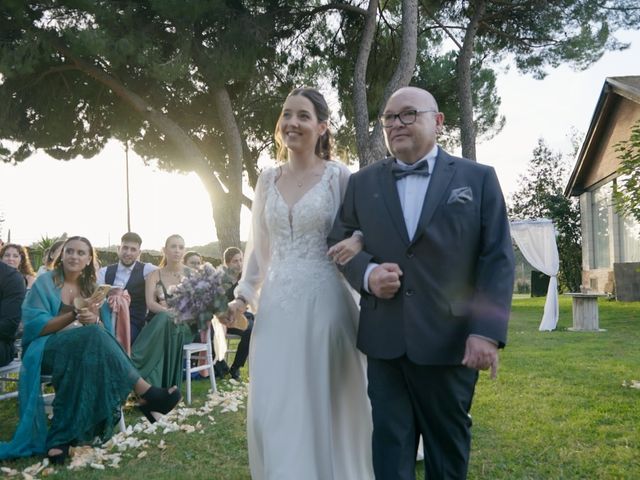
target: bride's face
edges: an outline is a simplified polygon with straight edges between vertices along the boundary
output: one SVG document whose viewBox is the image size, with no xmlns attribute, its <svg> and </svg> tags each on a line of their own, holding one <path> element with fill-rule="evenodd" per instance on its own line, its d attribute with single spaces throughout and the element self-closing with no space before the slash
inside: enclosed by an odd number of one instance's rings
<svg viewBox="0 0 640 480">
<path fill-rule="evenodd" d="M 327 128 L 326 122 L 319 122 L 312 102 L 302 95 L 294 95 L 288 97 L 284 103 L 278 126 L 282 141 L 288 150 L 297 152 L 314 151 L 319 137 L 324 134 Z"/>
</svg>

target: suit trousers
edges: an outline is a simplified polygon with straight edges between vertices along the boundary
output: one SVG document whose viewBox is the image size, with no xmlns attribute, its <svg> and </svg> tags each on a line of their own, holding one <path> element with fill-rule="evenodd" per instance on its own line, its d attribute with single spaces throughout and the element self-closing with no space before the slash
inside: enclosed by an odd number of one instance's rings
<svg viewBox="0 0 640 480">
<path fill-rule="evenodd" d="M 0 367 L 5 366 L 12 362 L 15 357 L 14 342 L 12 341 L 7 341 L 0 338 Z"/>
<path fill-rule="evenodd" d="M 373 424 L 373 449 L 374 469 L 376 480 L 404 480 L 415 479 L 416 456 L 419 436 L 424 436 L 425 478 L 435 480 L 466 479 L 471 439 L 471 419 L 469 413 L 478 376 L 478 371 L 461 366 L 417 365 L 404 356 L 396 359 L 385 360 L 368 357 L 368 391 L 372 406 Z"/>
</svg>

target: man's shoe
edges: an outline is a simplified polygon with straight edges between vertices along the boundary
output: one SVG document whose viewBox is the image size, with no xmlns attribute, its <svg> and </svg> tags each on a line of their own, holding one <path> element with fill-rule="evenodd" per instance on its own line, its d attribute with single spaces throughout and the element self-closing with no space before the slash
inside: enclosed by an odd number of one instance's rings
<svg viewBox="0 0 640 480">
<path fill-rule="evenodd" d="M 237 380 L 235 381 L 240 381 L 241 379 L 240 373 L 239 369 L 232 368 L 229 372 L 232 379 Z"/>
</svg>

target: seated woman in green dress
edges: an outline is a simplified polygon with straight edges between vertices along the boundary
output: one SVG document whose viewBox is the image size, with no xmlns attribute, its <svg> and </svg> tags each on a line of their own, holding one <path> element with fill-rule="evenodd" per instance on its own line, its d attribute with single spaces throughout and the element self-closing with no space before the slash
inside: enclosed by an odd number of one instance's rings
<svg viewBox="0 0 640 480">
<path fill-rule="evenodd" d="M 111 437 L 120 417 L 120 407 L 132 390 L 140 396 L 140 409 L 151 422 L 155 421 L 157 413 L 168 413 L 179 402 L 181 395 L 176 387 L 165 389 L 152 386 L 141 377 L 113 335 L 110 310 L 103 296 L 93 296 L 96 286 L 95 254 L 92 245 L 86 238 L 74 236 L 67 239 L 53 269 L 37 278 L 23 305 L 22 318 L 24 324 L 23 347 L 23 362 L 19 385 L 20 418 L 13 440 L 0 444 L 0 460 L 46 453 L 53 464 L 63 464 L 68 454 L 69 446 L 103 443 Z M 40 387 L 41 375 L 50 375 L 55 394 L 52 418 L 48 429 Z M 73 307 L 75 299 L 90 299 L 89 303 L 80 309 Z"/>
<path fill-rule="evenodd" d="M 169 308 L 166 301 L 171 295 L 173 290 L 192 270 L 183 264 L 182 260 L 185 250 L 185 240 L 179 235 L 175 234 L 167 237 L 163 251 L 163 256 L 158 269 L 148 275 L 145 281 L 145 294 L 147 306 L 152 317 L 141 331 L 132 346 L 131 360 L 144 379 L 153 384 L 165 387 L 173 385 L 181 386 L 182 382 L 183 356 L 183 346 L 191 341 L 194 335 L 195 326 L 174 322 L 174 314 Z"/>
</svg>

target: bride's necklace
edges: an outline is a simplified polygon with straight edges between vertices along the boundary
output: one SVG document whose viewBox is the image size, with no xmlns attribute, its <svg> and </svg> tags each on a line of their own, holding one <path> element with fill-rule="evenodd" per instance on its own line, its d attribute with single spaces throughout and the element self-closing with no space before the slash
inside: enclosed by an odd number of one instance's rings
<svg viewBox="0 0 640 480">
<path fill-rule="evenodd" d="M 287 166 L 298 188 L 302 188 L 303 187 L 308 176 L 315 177 L 319 175 L 315 170 L 315 165 L 307 169 L 302 170 L 302 174 L 296 175 L 295 171 L 289 162 Z"/>
</svg>

